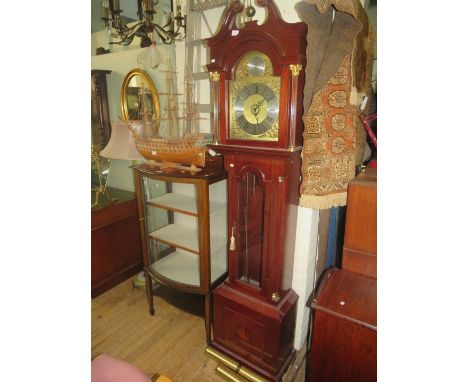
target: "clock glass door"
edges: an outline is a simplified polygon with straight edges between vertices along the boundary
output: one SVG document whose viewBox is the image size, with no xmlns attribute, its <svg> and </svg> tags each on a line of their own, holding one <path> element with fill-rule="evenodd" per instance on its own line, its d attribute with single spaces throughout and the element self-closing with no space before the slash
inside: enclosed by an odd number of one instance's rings
<svg viewBox="0 0 468 382">
<path fill-rule="evenodd" d="M 252 172 L 245 172 L 238 184 L 239 202 L 238 234 L 239 242 L 237 270 L 237 278 L 241 281 L 261 289 L 263 248 L 263 243 L 265 195 L 265 188 L 256 173 Z"/>
</svg>

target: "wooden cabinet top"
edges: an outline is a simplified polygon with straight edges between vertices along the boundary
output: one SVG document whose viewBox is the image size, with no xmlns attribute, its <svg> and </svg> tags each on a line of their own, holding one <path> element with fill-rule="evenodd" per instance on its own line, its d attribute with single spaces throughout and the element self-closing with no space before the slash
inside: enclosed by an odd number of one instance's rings
<svg viewBox="0 0 468 382">
<path fill-rule="evenodd" d="M 100 198 L 98 205 L 96 207 L 92 207 L 92 212 L 95 212 L 109 206 L 109 205 L 119 203 L 125 202 L 132 199 L 136 198 L 135 192 L 110 187 L 106 187 L 112 200 L 105 198 Z M 95 192 L 91 192 L 91 205 L 93 205 L 95 201 Z"/>
<path fill-rule="evenodd" d="M 377 169 L 368 167 L 364 170 L 366 171 L 360 173 L 356 178 L 351 181 L 350 186 L 354 185 L 358 185 L 366 187 L 377 187 Z"/>
<path fill-rule="evenodd" d="M 162 170 L 159 166 L 148 163 L 144 163 L 134 167 L 134 169 L 144 175 L 155 177 L 163 180 L 167 180 L 169 178 L 178 178 L 182 181 L 184 179 L 195 182 L 202 179 L 208 180 L 209 184 L 225 178 L 226 176 L 226 171 L 222 168 L 211 168 L 207 167 L 203 168 L 199 171 L 195 172 L 196 171 L 183 170 L 175 168 L 171 169 L 166 169 Z"/>
<path fill-rule="evenodd" d="M 331 314 L 346 319 L 351 320 L 359 324 L 369 327 L 376 327 L 377 323 L 377 280 L 373 278 L 367 277 L 353 272 L 332 268 L 325 273 L 316 297 L 312 304 L 312 308 L 320 310 L 325 310 Z"/>
</svg>

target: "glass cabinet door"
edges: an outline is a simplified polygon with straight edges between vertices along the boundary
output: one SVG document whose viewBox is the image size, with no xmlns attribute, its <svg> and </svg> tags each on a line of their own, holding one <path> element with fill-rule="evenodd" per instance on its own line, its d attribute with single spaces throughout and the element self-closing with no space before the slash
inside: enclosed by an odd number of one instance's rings
<svg viewBox="0 0 468 382">
<path fill-rule="evenodd" d="M 225 181 L 210 185 L 210 192 L 214 196 L 210 198 L 209 209 L 211 223 L 209 247 L 211 253 L 204 253 L 205 249 L 201 247 L 200 238 L 201 223 L 199 214 L 197 196 L 198 189 L 195 184 L 189 183 L 166 182 L 148 177 L 142 177 L 142 189 L 144 204 L 147 234 L 148 254 L 151 272 L 170 281 L 193 287 L 201 287 L 201 257 L 211 255 L 210 264 L 211 281 L 215 280 L 225 273 L 227 269 L 226 254 L 226 224 Z M 224 201 L 222 193 L 224 189 Z"/>
<path fill-rule="evenodd" d="M 209 186 L 209 206 L 210 244 L 211 283 L 227 272 L 227 201 L 227 180 L 223 180 L 218 182 L 214 183 Z"/>
<path fill-rule="evenodd" d="M 182 190 L 175 185 L 150 178 L 144 176 L 143 181 L 144 185 L 147 235 L 149 255 L 152 271 L 163 277 L 173 281 L 193 286 L 200 286 L 198 231 L 197 223 L 198 223 L 195 198 L 187 195 L 187 187 L 193 189 L 194 185 L 182 185 Z M 177 187 L 179 192 L 173 192 Z"/>
<path fill-rule="evenodd" d="M 260 181 L 256 173 L 252 172 L 246 172 L 242 176 L 237 186 L 239 208 L 237 226 L 238 235 L 237 278 L 238 280 L 259 288 L 262 288 L 261 282 L 262 278 L 262 264 L 264 243 L 264 234 L 265 190 L 264 183 Z M 237 227 L 233 227 L 235 231 Z"/>
</svg>

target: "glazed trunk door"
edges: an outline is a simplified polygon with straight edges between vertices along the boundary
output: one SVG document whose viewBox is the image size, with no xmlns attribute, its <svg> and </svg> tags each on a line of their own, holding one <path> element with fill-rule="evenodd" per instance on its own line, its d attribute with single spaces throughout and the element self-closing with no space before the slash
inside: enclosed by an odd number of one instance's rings
<svg viewBox="0 0 468 382">
<path fill-rule="evenodd" d="M 267 242 L 265 234 L 268 223 L 268 183 L 264 181 L 263 173 L 257 169 L 247 169 L 233 178 L 235 179 L 233 190 L 236 202 L 230 226 L 230 251 L 232 255 L 233 270 L 231 279 L 241 288 L 257 294 L 266 295 L 267 277 L 265 269 Z"/>
<path fill-rule="evenodd" d="M 239 212 L 238 227 L 239 245 L 237 275 L 237 279 L 260 288 L 262 273 L 261 264 L 263 256 L 264 207 L 265 203 L 265 190 L 259 182 L 257 175 L 253 172 L 245 172 L 238 184 L 239 198 Z"/>
</svg>

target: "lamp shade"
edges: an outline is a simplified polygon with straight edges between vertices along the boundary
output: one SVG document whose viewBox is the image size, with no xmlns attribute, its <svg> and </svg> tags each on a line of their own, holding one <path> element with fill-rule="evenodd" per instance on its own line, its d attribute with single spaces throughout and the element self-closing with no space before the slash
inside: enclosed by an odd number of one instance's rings
<svg viewBox="0 0 468 382">
<path fill-rule="evenodd" d="M 111 136 L 107 146 L 100 151 L 100 156 L 112 159 L 131 160 L 141 160 L 145 158 L 140 155 L 136 147 L 130 130 L 124 121 L 119 120 L 111 123 Z"/>
</svg>

